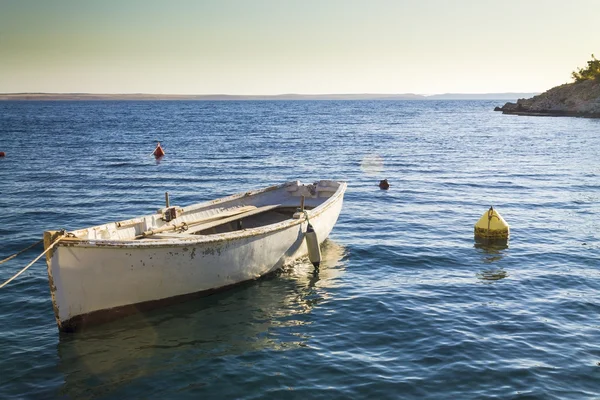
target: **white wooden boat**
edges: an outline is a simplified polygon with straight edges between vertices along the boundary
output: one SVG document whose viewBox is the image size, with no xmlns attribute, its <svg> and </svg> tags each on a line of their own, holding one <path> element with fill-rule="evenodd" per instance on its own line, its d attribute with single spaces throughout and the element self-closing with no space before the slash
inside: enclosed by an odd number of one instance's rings
<svg viewBox="0 0 600 400">
<path fill-rule="evenodd" d="M 59 231 L 48 231 L 44 233 L 49 282 L 55 315 L 60 331 L 71 331 L 133 313 L 207 294 L 268 274 L 307 254 L 307 246 L 304 237 L 309 221 L 316 233 L 319 244 L 326 239 L 336 223 L 342 206 L 347 183 L 323 180 L 310 184 L 302 184 L 296 181 L 184 207 L 168 206 L 154 214 L 69 232 Z M 303 202 L 304 212 L 297 212 Z"/>
</svg>

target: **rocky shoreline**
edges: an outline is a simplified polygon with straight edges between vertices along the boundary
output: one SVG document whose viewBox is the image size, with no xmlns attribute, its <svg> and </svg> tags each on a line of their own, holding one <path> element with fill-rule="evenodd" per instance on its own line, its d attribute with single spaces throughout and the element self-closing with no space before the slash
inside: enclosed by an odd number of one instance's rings
<svg viewBox="0 0 600 400">
<path fill-rule="evenodd" d="M 494 111 L 500 111 L 505 114 L 536 116 L 569 116 L 593 118 L 600 118 L 600 80 L 595 79 L 561 85 L 553 88 L 541 94 L 529 99 L 519 99 L 516 103 L 508 102 L 503 107 L 496 107 Z"/>
</svg>

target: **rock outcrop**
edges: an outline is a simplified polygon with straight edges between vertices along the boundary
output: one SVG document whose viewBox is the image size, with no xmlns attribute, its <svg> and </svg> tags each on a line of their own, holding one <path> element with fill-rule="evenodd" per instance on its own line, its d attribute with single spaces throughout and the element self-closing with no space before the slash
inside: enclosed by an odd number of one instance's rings
<svg viewBox="0 0 600 400">
<path fill-rule="evenodd" d="M 600 118 L 600 80 L 595 79 L 566 84 L 555 87 L 541 94 L 529 99 L 520 99 L 515 103 L 508 102 L 504 106 L 495 108 L 495 111 L 501 111 L 505 114 L 527 115 L 550 116 L 573 116 L 595 118 Z"/>
</svg>

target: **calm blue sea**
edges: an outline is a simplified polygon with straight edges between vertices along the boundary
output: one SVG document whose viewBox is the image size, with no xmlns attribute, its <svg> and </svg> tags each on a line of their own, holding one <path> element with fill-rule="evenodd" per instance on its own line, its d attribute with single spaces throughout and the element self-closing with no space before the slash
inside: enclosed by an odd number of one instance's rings
<svg viewBox="0 0 600 400">
<path fill-rule="evenodd" d="M 50 301 L 45 262 L 41 261 L 0 292 L 0 399 L 456 399 L 600 399 L 600 120 L 506 116 L 491 110 L 502 101 L 246 101 L 48 102 L 0 102 L 0 170 L 0 260 L 41 239 L 43 230 L 80 228 L 150 213 L 163 206 L 165 190 L 171 194 L 171 204 L 184 205 L 290 180 L 340 179 L 349 182 L 342 214 L 323 250 L 325 262 L 317 276 L 306 261 L 280 273 L 213 296 L 135 316 L 76 334 L 58 334 Z M 475 247 L 472 227 L 492 204 L 511 226 L 511 239 L 507 248 Z M 43 251 L 39 246 L 0 266 L 0 281 L 6 280 Z M 167 155 L 158 164 L 151 155 L 157 140 L 162 143 Z M 392 183 L 389 191 L 381 191 L 376 184 L 385 177 Z"/>
</svg>

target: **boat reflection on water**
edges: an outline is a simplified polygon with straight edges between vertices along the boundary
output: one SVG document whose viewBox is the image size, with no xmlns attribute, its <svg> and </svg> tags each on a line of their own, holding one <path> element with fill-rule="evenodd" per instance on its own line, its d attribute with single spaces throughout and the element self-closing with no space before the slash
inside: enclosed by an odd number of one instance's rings
<svg viewBox="0 0 600 400">
<path fill-rule="evenodd" d="M 476 273 L 476 277 L 487 283 L 491 283 L 505 278 L 509 276 L 508 272 L 501 267 L 493 267 L 489 264 L 500 262 L 504 256 L 505 252 L 508 248 L 508 240 L 486 241 L 476 240 L 474 247 L 480 250 L 483 257 L 482 262 L 489 265 L 482 270 Z"/>
<path fill-rule="evenodd" d="M 129 317 L 74 334 L 60 334 L 58 349 L 61 371 L 66 379 L 60 394 L 75 398 L 122 395 L 131 382 L 151 380 L 158 375 L 178 373 L 189 365 L 205 360 L 266 350 L 278 351 L 306 346 L 307 334 L 305 325 L 310 324 L 310 313 L 313 308 L 330 297 L 345 269 L 345 248 L 327 239 L 322 246 L 322 264 L 317 274 L 307 258 L 278 273 L 211 296 Z"/>
</svg>

